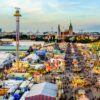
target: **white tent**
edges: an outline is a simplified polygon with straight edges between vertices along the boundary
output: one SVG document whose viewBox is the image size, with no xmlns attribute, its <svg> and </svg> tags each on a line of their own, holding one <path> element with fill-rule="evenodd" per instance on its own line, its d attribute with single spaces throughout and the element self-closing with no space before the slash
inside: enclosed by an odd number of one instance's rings
<svg viewBox="0 0 100 100">
<path fill-rule="evenodd" d="M 28 91 L 24 93 L 20 100 L 25 100 L 26 95 L 30 92 Z"/>
<path fill-rule="evenodd" d="M 45 69 L 47 67 L 43 64 L 30 64 L 30 67 L 36 69 L 36 70 L 41 69 Z"/>
<path fill-rule="evenodd" d="M 35 69 L 44 69 L 45 67 L 45 65 L 43 64 L 37 64 L 36 66 L 35 64 Z"/>
<path fill-rule="evenodd" d="M 20 88 L 23 88 L 27 86 L 28 84 L 29 86 L 30 81 L 27 80 L 23 82 L 22 83 L 20 86 Z"/>
<path fill-rule="evenodd" d="M 45 82 L 43 83 L 42 83 L 34 85 L 33 86 L 30 91 L 28 95 L 27 93 L 27 97 L 26 95 L 27 98 L 36 96 L 40 95 L 45 96 L 56 98 L 57 92 L 57 85 L 55 84 L 50 83 L 46 82 Z"/>
<path fill-rule="evenodd" d="M 22 81 L 12 80 L 6 80 L 1 82 L 0 80 L 0 83 L 2 83 L 3 87 L 8 88 L 10 89 L 6 92 L 9 93 L 10 93 L 17 89 L 17 87 L 18 87 L 21 82 L 22 84 Z M 1 100 L 1 99 L 0 98 L 0 100 Z"/>
<path fill-rule="evenodd" d="M 22 84 L 22 81 L 12 80 L 7 80 L 3 81 L 3 82 L 5 86 L 5 88 L 12 88 L 14 85 L 15 87 L 18 86 L 21 82 Z"/>
<path fill-rule="evenodd" d="M 12 54 L 3 52 L 1 52 L 0 55 L 0 68 L 3 68 L 3 66 L 12 62 L 15 58 Z"/>
<path fill-rule="evenodd" d="M 39 58 L 36 54 L 31 54 L 29 55 L 23 59 L 25 61 L 29 59 L 36 60 L 40 59 Z"/>
<path fill-rule="evenodd" d="M 51 57 L 50 62 L 57 61 L 65 61 L 65 60 L 60 58 L 56 59 L 52 58 Z"/>
<path fill-rule="evenodd" d="M 35 44 L 36 45 L 37 45 L 41 44 L 43 47 L 44 43 L 43 41 L 39 42 L 41 41 L 36 42 L 38 41 L 32 41 L 28 40 L 30 41 L 26 40 L 20 40 L 20 46 L 25 46 L 29 47 Z M 16 42 L 15 41 L 11 44 L 16 45 Z"/>
</svg>

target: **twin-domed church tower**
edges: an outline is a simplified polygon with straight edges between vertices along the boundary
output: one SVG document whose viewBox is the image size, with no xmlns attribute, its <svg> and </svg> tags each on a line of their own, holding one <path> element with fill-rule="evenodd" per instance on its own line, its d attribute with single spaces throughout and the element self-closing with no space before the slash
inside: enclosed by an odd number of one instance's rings
<svg viewBox="0 0 100 100">
<path fill-rule="evenodd" d="M 64 31 L 62 32 L 59 24 L 58 27 L 58 35 L 57 33 L 58 38 L 61 38 L 62 36 L 73 35 L 74 34 L 73 29 L 72 23 L 70 21 L 69 28 L 67 31 Z"/>
</svg>

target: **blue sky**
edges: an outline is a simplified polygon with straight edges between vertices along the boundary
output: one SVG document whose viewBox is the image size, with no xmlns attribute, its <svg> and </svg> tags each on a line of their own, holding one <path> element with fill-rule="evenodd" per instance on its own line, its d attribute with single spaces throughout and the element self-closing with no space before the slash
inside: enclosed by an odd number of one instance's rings
<svg viewBox="0 0 100 100">
<path fill-rule="evenodd" d="M 64 29 L 68 29 L 68 26 L 70 22 L 70 19 L 73 24 L 74 30 L 75 31 L 83 30 L 86 31 L 100 31 L 100 0 L 0 0 L 1 1 L 0 4 L 0 26 L 3 30 L 4 31 L 11 31 L 15 30 L 15 19 L 13 16 L 13 14 L 15 10 L 14 8 L 16 7 L 20 7 L 21 9 L 22 18 L 21 19 L 21 31 L 26 31 L 24 32 L 31 31 L 36 32 L 37 30 L 42 31 L 51 31 L 51 27 L 53 27 L 53 30 L 56 31 L 57 29 L 57 25 L 60 24 L 61 24 L 62 32 Z"/>
</svg>

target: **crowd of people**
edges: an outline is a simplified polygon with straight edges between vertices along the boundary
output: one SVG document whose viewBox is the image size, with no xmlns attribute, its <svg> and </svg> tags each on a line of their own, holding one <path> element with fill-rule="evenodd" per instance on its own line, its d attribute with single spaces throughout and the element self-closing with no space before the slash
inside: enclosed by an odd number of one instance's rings
<svg viewBox="0 0 100 100">
<path fill-rule="evenodd" d="M 87 48 L 83 46 L 79 46 L 79 48 L 76 44 L 68 43 L 67 46 L 67 48 L 65 52 L 66 54 L 64 59 L 66 62 L 66 68 L 64 72 L 60 74 L 55 75 L 59 77 L 59 79 L 55 79 L 55 76 L 52 75 L 50 79 L 52 80 L 53 78 L 53 81 L 50 81 L 55 83 L 58 84 L 59 89 L 58 90 L 58 96 L 57 100 L 100 100 L 100 84 L 98 79 L 100 78 L 100 74 L 93 73 L 93 68 L 97 66 L 94 65 L 96 64 L 92 62 L 93 54 L 90 54 L 92 53 L 88 51 L 88 46 Z M 82 90 L 86 91 L 81 95 L 77 92 Z M 97 62 L 98 58 L 98 56 L 96 56 L 97 58 L 95 59 Z M 90 62 L 88 62 L 88 60 L 90 57 Z M 88 52 L 87 54 L 85 53 Z M 92 63 L 92 68 L 91 66 Z M 87 64 L 88 63 L 90 64 Z M 76 82 L 73 82 L 74 81 Z"/>
<path fill-rule="evenodd" d="M 22 60 L 26 60 L 27 62 L 22 63 L 21 61 L 22 66 L 17 69 L 13 67 L 12 66 L 13 71 L 22 73 L 22 71 L 28 73 L 34 79 L 34 83 L 37 84 L 41 83 L 42 82 L 48 82 L 52 83 L 57 84 L 58 87 L 57 100 L 100 100 L 100 61 L 98 55 L 90 49 L 89 45 L 80 44 L 72 43 L 58 43 L 54 44 L 55 45 L 45 47 L 37 46 L 34 45 L 31 47 L 29 49 L 21 59 Z M 37 66 L 38 66 L 36 69 L 34 68 Z M 10 68 L 9 73 L 11 70 Z M 33 65 L 35 66 L 30 66 Z M 28 57 L 29 55 L 29 59 Z M 20 68 L 20 71 L 19 69 Z M 8 70 L 7 71 L 8 73 Z"/>
</svg>

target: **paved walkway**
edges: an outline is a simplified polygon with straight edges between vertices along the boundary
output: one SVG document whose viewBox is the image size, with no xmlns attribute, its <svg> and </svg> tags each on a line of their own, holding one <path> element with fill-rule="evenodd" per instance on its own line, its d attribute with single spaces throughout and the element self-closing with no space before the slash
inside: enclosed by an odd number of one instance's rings
<svg viewBox="0 0 100 100">
<path fill-rule="evenodd" d="M 76 74 L 82 75 L 81 74 L 86 78 L 89 74 L 88 75 L 89 71 L 85 71 L 86 63 L 82 54 L 81 55 L 81 51 L 77 48 L 77 46 L 73 44 L 67 48 L 66 52 L 66 56 L 69 55 L 71 55 L 67 57 L 70 59 L 72 58 L 71 56 L 72 54 L 74 52 L 69 52 L 69 49 L 70 51 L 72 47 L 76 53 L 77 51 L 77 56 L 78 54 L 80 58 L 81 56 L 81 61 L 78 57 L 76 58 L 79 62 L 78 66 L 82 69 L 82 72 L 80 73 L 73 73 L 72 70 L 68 71 L 66 71 L 66 76 L 70 78 L 69 79 L 73 78 Z M 96 89 L 89 87 L 91 88 L 91 92 L 90 90 L 87 95 L 90 100 L 94 99 L 93 98 L 93 97 L 97 96 L 95 97 L 100 97 L 100 90 L 98 91 L 96 91 Z M 70 88 L 72 87 L 69 87 L 68 91 L 68 95 L 67 95 L 69 99 L 72 95 L 74 95 L 73 91 L 72 93 L 73 89 L 71 91 Z M 73 68 L 72 63 L 72 61 L 70 60 L 66 62 L 68 63 L 66 64 L 70 65 L 67 67 L 70 67 L 71 70 Z M 85 89 L 84 87 L 84 89 L 88 91 L 88 88 Z M 88 80 L 90 79 L 88 78 L 87 78 Z M 70 63 L 71 64 L 69 64 L 69 63 Z M 81 67 L 81 65 L 82 65 L 82 66 Z M 84 66 L 83 67 L 83 65 L 84 65 Z"/>
</svg>

